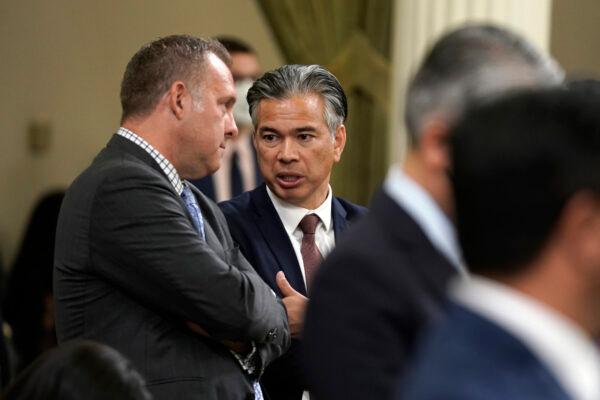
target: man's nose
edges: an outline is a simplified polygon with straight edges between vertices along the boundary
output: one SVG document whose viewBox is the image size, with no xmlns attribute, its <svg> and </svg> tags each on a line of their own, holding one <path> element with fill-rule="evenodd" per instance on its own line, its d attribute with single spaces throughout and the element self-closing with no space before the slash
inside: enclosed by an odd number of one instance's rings
<svg viewBox="0 0 600 400">
<path fill-rule="evenodd" d="M 225 137 L 226 139 L 230 139 L 234 138 L 238 136 L 238 129 L 233 116 L 233 111 L 228 111 L 227 114 L 225 124 Z"/>
<path fill-rule="evenodd" d="M 289 138 L 285 138 L 282 142 L 278 154 L 278 160 L 282 162 L 287 163 L 294 161 L 298 159 L 298 154 L 297 147 L 293 140 Z"/>
</svg>

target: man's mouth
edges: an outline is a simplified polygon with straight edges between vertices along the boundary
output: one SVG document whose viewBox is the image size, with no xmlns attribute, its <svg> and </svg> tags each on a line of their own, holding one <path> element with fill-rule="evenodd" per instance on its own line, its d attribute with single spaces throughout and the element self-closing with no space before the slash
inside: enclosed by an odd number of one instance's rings
<svg viewBox="0 0 600 400">
<path fill-rule="evenodd" d="M 283 173 L 281 174 L 277 174 L 276 179 L 278 183 L 278 185 L 285 189 L 289 189 L 294 188 L 301 184 L 304 178 L 302 176 L 294 174 L 287 174 Z"/>
</svg>

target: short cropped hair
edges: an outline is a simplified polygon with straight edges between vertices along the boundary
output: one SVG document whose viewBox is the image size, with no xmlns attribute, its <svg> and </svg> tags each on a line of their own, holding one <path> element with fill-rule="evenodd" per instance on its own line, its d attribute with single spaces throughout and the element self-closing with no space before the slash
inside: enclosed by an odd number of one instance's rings
<svg viewBox="0 0 600 400">
<path fill-rule="evenodd" d="M 469 105 L 477 103 L 483 98 L 503 93 L 508 90 L 524 86 L 546 86 L 559 84 L 563 78 L 563 72 L 551 58 L 532 47 L 525 39 L 510 31 L 493 25 L 468 25 L 448 33 L 435 43 L 423 60 L 421 65 L 409 85 L 406 98 L 405 119 L 409 137 L 413 145 L 418 144 L 423 130 L 423 124 L 432 113 L 441 113 L 455 122 Z"/>
<path fill-rule="evenodd" d="M 231 62 L 229 54 L 219 42 L 213 39 L 206 39 L 185 35 L 172 35 L 154 41 L 143 46 L 132 58 L 126 67 L 121 86 L 122 121 L 133 116 L 144 116 L 151 112 L 156 106 L 161 98 L 169 89 L 173 82 L 180 80 L 189 84 L 201 82 L 204 63 L 208 53 L 213 53 L 229 66 Z"/>
<path fill-rule="evenodd" d="M 145 381 L 126 359 L 117 351 L 105 345 L 90 341 L 76 341 L 64 344 L 45 353 L 20 374 L 7 389 L 2 399 L 9 400 L 95 400 L 110 399 L 133 400 L 151 400 L 151 396 L 145 387 Z"/>
<path fill-rule="evenodd" d="M 598 92 L 593 99 L 587 94 L 565 89 L 547 89 L 514 94 L 468 111 L 463 120 L 456 125 L 451 134 L 452 177 L 456 210 L 457 231 L 466 262 L 474 273 L 488 274 L 508 274 L 519 271 L 539 255 L 553 232 L 565 205 L 574 194 L 585 191 L 595 194 L 600 202 L 600 116 L 597 111 L 600 100 Z"/>
<path fill-rule="evenodd" d="M 332 137 L 339 125 L 343 124 L 347 116 L 347 100 L 343 88 L 335 76 L 320 65 L 295 65 L 285 65 L 266 73 L 254 82 L 247 95 L 250 113 L 255 129 L 257 125 L 257 108 L 261 100 L 268 99 L 284 99 L 300 95 L 317 94 L 324 100 L 324 118 Z"/>
</svg>

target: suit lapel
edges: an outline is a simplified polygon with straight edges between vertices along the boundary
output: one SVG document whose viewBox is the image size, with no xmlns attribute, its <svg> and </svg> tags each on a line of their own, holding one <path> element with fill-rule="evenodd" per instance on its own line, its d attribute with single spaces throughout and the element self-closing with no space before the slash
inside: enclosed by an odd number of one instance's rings
<svg viewBox="0 0 600 400">
<path fill-rule="evenodd" d="M 347 226 L 347 218 L 346 220 L 347 213 L 343 206 L 336 197 L 332 197 L 332 219 L 335 239 L 337 243 L 340 234 L 346 230 Z"/>
<path fill-rule="evenodd" d="M 280 269 L 285 273 L 287 279 L 294 288 L 305 295 L 305 287 L 304 283 L 296 255 L 287 233 L 266 191 L 266 187 L 264 184 L 249 193 L 256 212 L 252 214 L 255 219 L 255 223 L 276 260 Z"/>
</svg>

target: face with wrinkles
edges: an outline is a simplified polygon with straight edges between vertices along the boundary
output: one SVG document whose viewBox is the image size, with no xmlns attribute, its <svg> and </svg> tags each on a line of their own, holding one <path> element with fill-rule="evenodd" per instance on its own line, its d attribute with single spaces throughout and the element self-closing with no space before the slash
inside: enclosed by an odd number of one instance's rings
<svg viewBox="0 0 600 400">
<path fill-rule="evenodd" d="M 332 166 L 339 161 L 345 144 L 346 134 L 344 125 L 339 125 L 333 135 L 329 130 L 324 117 L 325 102 L 319 94 L 305 94 L 282 99 L 262 99 L 257 106 L 257 124 L 254 139 L 261 173 L 270 189 L 281 199 L 294 205 L 309 209 L 315 209 L 326 199 Z"/>
<path fill-rule="evenodd" d="M 232 76 L 226 64 L 215 55 L 211 53 L 207 57 L 202 73 L 202 79 L 190 91 L 191 104 L 187 109 L 183 122 L 182 131 L 178 139 L 178 165 L 177 169 L 181 176 L 188 179 L 196 179 L 214 173 L 220 166 L 222 155 L 226 145 L 226 140 L 237 136 L 237 131 L 232 112 L 236 97 Z"/>
</svg>

